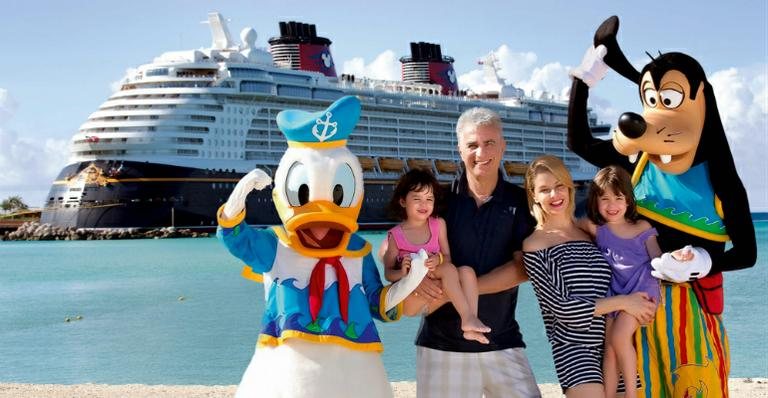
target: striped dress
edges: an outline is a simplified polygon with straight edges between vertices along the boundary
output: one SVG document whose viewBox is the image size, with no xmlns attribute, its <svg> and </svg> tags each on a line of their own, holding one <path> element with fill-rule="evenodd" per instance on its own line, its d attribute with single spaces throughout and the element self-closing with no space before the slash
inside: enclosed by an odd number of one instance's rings
<svg viewBox="0 0 768 398">
<path fill-rule="evenodd" d="M 605 334 L 605 320 L 603 316 L 594 316 L 595 301 L 606 296 L 611 280 L 611 270 L 603 255 L 591 241 L 570 241 L 533 252 L 524 252 L 524 260 L 525 268 L 532 283 L 539 303 L 547 336 L 552 348 L 554 362 L 559 381 L 563 389 L 586 383 L 602 383 L 602 363 Z"/>
</svg>

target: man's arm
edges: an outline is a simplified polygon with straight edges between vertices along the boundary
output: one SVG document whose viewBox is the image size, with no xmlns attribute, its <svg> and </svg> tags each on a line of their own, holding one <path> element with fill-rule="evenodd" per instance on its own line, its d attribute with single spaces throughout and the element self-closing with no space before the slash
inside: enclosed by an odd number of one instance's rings
<svg viewBox="0 0 768 398">
<path fill-rule="evenodd" d="M 529 279 L 523 267 L 523 255 L 521 251 L 515 251 L 513 255 L 513 259 L 497 267 L 488 273 L 478 278 L 478 288 L 479 294 L 490 294 L 499 292 L 513 288 Z"/>
</svg>

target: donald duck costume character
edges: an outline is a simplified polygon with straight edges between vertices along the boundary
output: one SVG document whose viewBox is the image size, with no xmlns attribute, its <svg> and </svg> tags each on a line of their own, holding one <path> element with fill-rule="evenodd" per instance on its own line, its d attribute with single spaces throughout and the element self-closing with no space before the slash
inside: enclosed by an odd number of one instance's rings
<svg viewBox="0 0 768 398">
<path fill-rule="evenodd" d="M 358 98 L 349 96 L 339 99 L 322 112 L 312 113 L 296 110 L 286 110 L 277 115 L 277 124 L 288 140 L 289 145 L 275 173 L 273 200 L 283 225 L 261 230 L 252 229 L 244 222 L 246 197 L 253 189 L 262 189 L 271 184 L 270 176 L 256 168 L 240 180 L 227 201 L 218 211 L 218 237 L 232 254 L 245 262 L 244 276 L 264 281 L 266 303 L 262 327 L 255 352 L 238 388 L 237 397 L 354 397 L 358 396 L 389 397 L 392 393 L 380 356 L 382 345 L 373 320 L 394 321 L 401 317 L 403 299 L 416 287 L 426 273 L 422 258 L 414 260 L 416 271 L 395 284 L 383 286 L 371 252 L 371 245 L 357 234 L 357 219 L 363 200 L 362 170 L 356 157 L 345 146 L 347 138 L 359 119 L 361 108 Z"/>
</svg>

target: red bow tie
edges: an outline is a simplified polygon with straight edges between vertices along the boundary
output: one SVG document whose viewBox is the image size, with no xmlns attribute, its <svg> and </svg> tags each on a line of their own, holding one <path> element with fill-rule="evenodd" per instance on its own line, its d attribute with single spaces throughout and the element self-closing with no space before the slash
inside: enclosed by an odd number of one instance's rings
<svg viewBox="0 0 768 398">
<path fill-rule="evenodd" d="M 309 289 L 309 307 L 313 322 L 317 320 L 318 315 L 322 306 L 322 300 L 324 292 L 325 278 L 325 266 L 329 265 L 333 267 L 336 273 L 338 284 L 339 308 L 341 316 L 345 323 L 348 322 L 349 284 L 347 275 L 340 261 L 340 256 L 321 258 L 316 264 L 311 274 Z"/>
</svg>

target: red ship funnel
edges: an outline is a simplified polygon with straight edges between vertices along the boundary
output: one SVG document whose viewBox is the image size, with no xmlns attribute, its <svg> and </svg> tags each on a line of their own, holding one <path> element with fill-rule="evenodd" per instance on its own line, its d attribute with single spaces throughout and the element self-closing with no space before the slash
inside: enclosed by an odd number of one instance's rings
<svg viewBox="0 0 768 398">
<path fill-rule="evenodd" d="M 317 36 L 315 25 L 291 21 L 289 22 L 280 22 L 280 36 L 268 39 L 275 66 L 289 69 L 319 72 L 330 77 L 336 77 L 335 65 L 330 52 L 331 41 L 326 38 Z"/>
<path fill-rule="evenodd" d="M 446 95 L 458 95 L 458 87 L 457 78 L 453 66 L 454 58 L 447 56 L 443 56 L 440 45 L 431 43 L 421 42 L 416 43 L 410 42 L 411 56 L 400 58 L 401 65 L 402 77 L 403 82 L 429 83 L 438 84 L 442 87 L 441 94 Z"/>
</svg>

